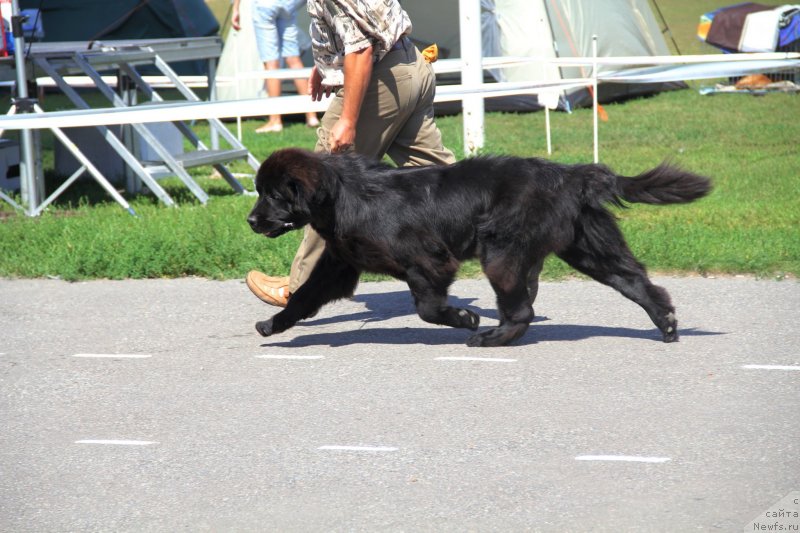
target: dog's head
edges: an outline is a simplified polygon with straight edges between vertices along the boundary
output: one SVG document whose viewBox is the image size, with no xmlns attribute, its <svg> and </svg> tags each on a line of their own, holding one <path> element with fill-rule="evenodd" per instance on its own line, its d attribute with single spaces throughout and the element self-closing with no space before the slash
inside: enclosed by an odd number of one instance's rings
<svg viewBox="0 0 800 533">
<path fill-rule="evenodd" d="M 320 179 L 325 170 L 323 162 L 317 154 L 299 149 L 284 149 L 272 153 L 258 170 L 255 182 L 258 198 L 247 220 L 253 230 L 270 238 L 274 238 L 294 229 L 301 228 L 312 221 L 315 201 L 319 200 L 321 194 Z"/>
</svg>

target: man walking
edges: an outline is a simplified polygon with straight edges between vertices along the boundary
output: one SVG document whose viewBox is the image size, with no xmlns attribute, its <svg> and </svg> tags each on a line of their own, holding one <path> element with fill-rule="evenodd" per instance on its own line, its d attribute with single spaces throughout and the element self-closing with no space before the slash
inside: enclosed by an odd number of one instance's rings
<svg viewBox="0 0 800 533">
<path fill-rule="evenodd" d="M 307 6 L 311 21 L 312 50 L 315 63 L 309 81 L 311 97 L 316 101 L 333 94 L 333 99 L 322 119 L 315 150 L 334 152 L 350 150 L 379 159 L 387 155 L 399 166 L 412 166 L 453 163 L 455 159 L 452 153 L 443 146 L 440 133 L 434 121 L 433 106 L 435 78 L 432 68 L 408 38 L 412 28 L 410 19 L 397 0 L 308 0 Z M 294 258 L 289 277 L 274 277 L 252 270 L 246 277 L 247 285 L 256 296 L 269 304 L 284 307 L 291 295 L 307 279 L 325 247 L 325 241 L 311 228 L 306 226 L 303 240 Z"/>
</svg>

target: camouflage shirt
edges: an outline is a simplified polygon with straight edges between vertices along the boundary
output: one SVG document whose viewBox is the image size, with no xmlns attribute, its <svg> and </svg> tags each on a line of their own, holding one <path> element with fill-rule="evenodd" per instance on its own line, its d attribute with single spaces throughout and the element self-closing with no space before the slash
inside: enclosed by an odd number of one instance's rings
<svg viewBox="0 0 800 533">
<path fill-rule="evenodd" d="M 397 0 L 307 0 L 307 7 L 311 21 L 310 30 L 314 60 L 323 80 L 323 85 L 334 87 L 342 86 L 344 81 L 343 69 L 344 55 L 362 50 L 371 45 L 375 62 L 380 60 L 403 35 L 410 34 L 412 27 L 410 19 Z"/>
</svg>

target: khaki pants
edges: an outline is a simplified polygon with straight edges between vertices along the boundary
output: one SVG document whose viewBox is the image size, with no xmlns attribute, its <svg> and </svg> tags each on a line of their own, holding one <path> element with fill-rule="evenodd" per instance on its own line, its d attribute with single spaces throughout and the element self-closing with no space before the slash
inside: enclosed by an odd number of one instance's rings
<svg viewBox="0 0 800 533">
<path fill-rule="evenodd" d="M 455 161 L 454 155 L 443 146 L 440 133 L 434 121 L 433 104 L 435 89 L 435 78 L 432 68 L 407 38 L 404 47 L 391 51 L 379 62 L 374 65 L 371 80 L 362 105 L 357 126 L 354 148 L 357 153 L 380 159 L 385 153 L 399 166 L 419 166 L 433 164 L 449 164 Z M 303 240 L 296 254 L 291 269 L 289 290 L 292 294 L 308 279 L 314 266 L 324 250 L 325 242 L 311 227 L 306 226 Z M 322 119 L 315 151 L 327 151 L 326 141 L 329 131 L 340 117 L 343 103 L 343 91 L 339 90 Z"/>
</svg>

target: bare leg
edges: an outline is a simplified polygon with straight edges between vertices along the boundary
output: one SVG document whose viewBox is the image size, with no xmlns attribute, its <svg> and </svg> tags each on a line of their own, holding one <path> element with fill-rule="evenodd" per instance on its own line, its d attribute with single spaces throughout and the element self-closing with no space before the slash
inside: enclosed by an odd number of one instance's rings
<svg viewBox="0 0 800 533">
<path fill-rule="evenodd" d="M 309 95 L 308 84 L 308 80 L 305 78 L 295 78 L 294 81 L 295 86 L 299 95 Z M 299 56 L 291 56 L 285 58 L 286 66 L 292 69 L 300 69 L 304 67 Z M 306 114 L 306 124 L 310 126 L 315 126 L 319 125 L 319 121 L 315 112 L 310 112 Z"/>
<path fill-rule="evenodd" d="M 270 78 L 265 81 L 265 85 L 269 98 L 275 98 L 281 96 L 281 85 L 282 81 L 278 79 L 274 79 Z M 266 125 L 266 127 L 282 125 L 282 117 L 279 115 L 270 115 L 269 120 Z M 280 60 L 272 60 L 264 63 L 264 67 L 267 71 L 278 69 L 280 65 Z"/>
</svg>

